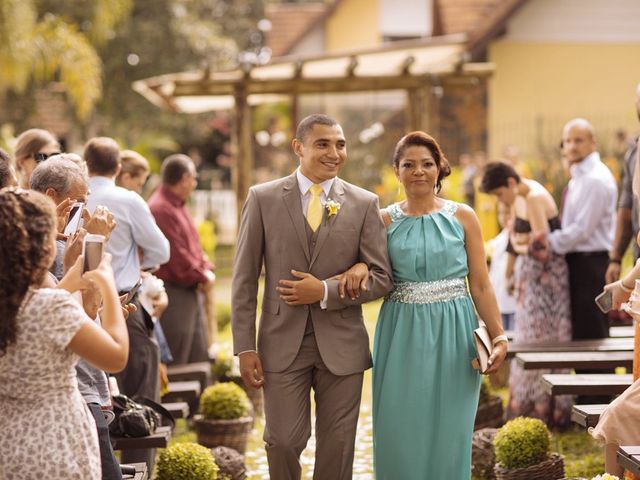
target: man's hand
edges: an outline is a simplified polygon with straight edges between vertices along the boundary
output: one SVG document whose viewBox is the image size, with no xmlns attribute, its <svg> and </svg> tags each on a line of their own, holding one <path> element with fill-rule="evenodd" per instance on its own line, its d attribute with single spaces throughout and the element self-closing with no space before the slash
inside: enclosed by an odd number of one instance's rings
<svg viewBox="0 0 640 480">
<path fill-rule="evenodd" d="M 70 198 L 66 198 L 66 199 L 56 206 L 57 226 L 57 230 L 59 233 L 63 233 L 68 220 L 69 215 L 72 206 L 74 202 Z"/>
<path fill-rule="evenodd" d="M 360 296 L 361 291 L 367 291 L 368 287 L 369 274 L 369 270 L 366 264 L 362 263 L 357 263 L 343 273 L 331 278 L 339 280 L 338 288 L 340 297 L 345 298 L 345 290 L 351 300 L 354 300 Z"/>
<path fill-rule="evenodd" d="M 102 235 L 107 239 L 116 226 L 116 222 L 112 213 L 105 206 L 97 206 L 92 216 L 90 215 L 87 209 L 83 209 L 83 213 L 84 227 L 88 233 Z"/>
<path fill-rule="evenodd" d="M 620 278 L 621 266 L 619 262 L 610 262 L 607 268 L 605 275 L 605 283 L 608 284 L 612 283 L 616 281 Z"/>
<path fill-rule="evenodd" d="M 280 293 L 280 297 L 289 305 L 306 305 L 315 303 L 321 301 L 324 296 L 324 286 L 322 282 L 309 273 L 295 271 L 291 270 L 292 275 L 301 280 L 279 280 L 279 286 L 275 289 Z"/>
<path fill-rule="evenodd" d="M 168 306 L 168 297 L 165 290 L 163 291 L 153 298 L 152 299 L 153 311 L 152 316 L 156 318 L 160 318 Z"/>
<path fill-rule="evenodd" d="M 264 385 L 264 376 L 261 362 L 257 353 L 255 352 L 245 352 L 239 355 L 240 369 L 241 376 L 246 386 L 258 389 Z"/>
</svg>

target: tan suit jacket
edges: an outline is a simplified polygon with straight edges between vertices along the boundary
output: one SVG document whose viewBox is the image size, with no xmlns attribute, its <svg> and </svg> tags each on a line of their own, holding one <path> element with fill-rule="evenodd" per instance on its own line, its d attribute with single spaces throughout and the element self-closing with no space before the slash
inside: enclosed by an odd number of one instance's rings
<svg viewBox="0 0 640 480">
<path fill-rule="evenodd" d="M 379 215 L 377 198 L 374 194 L 336 178 L 328 197 L 341 205 L 339 212 L 329 217 L 326 213 L 319 229 L 315 248 L 310 251 L 296 173 L 287 177 L 252 187 L 242 212 L 233 274 L 232 293 L 232 327 L 235 353 L 256 349 L 256 315 L 258 282 L 263 266 L 266 276 L 258 338 L 257 349 L 265 371 L 282 372 L 294 361 L 302 341 L 310 311 L 318 349 L 327 368 L 335 375 L 347 375 L 363 371 L 372 366 L 368 335 L 363 321 L 361 304 L 383 296 L 392 288 L 391 270 L 387 250 L 386 230 Z M 346 297 L 340 299 L 336 280 L 328 281 L 328 301 L 326 310 L 321 309 L 318 303 L 300 306 L 290 306 L 280 299 L 276 288 L 280 279 L 296 279 L 291 273 L 291 269 L 310 273 L 322 281 L 342 272 L 358 262 L 365 262 L 370 269 L 369 289 L 354 301 Z"/>
</svg>

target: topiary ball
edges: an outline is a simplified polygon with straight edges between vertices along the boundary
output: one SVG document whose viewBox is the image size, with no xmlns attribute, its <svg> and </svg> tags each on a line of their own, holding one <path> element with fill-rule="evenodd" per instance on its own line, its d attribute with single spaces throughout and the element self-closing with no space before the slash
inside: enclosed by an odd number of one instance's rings
<svg viewBox="0 0 640 480">
<path fill-rule="evenodd" d="M 209 449 L 196 443 L 179 443 L 170 446 L 159 453 L 157 464 L 157 480 L 217 480 L 219 469 Z"/>
<path fill-rule="evenodd" d="M 519 417 L 508 422 L 498 430 L 494 442 L 496 460 L 505 468 L 510 469 L 523 468 L 540 463 L 548 457 L 550 445 L 550 435 L 546 425 L 541 420 L 532 418 Z"/>
<path fill-rule="evenodd" d="M 233 382 L 222 382 L 206 388 L 200 398 L 200 411 L 206 419 L 214 420 L 218 419 L 222 420 L 237 419 L 247 415 L 249 406 L 249 400 L 244 390 Z"/>
</svg>

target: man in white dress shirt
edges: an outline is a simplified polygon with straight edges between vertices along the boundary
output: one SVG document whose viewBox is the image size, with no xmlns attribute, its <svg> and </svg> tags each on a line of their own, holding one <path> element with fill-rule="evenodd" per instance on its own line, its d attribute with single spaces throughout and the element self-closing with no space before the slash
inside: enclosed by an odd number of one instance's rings
<svg viewBox="0 0 640 480">
<path fill-rule="evenodd" d="M 572 323 L 573 339 L 608 338 L 609 328 L 607 316 L 600 311 L 593 300 L 603 290 L 608 262 L 608 255 L 613 243 L 616 216 L 617 186 L 613 176 L 608 168 L 601 160 L 596 148 L 596 141 L 593 127 L 586 119 L 576 118 L 567 123 L 563 130 L 563 152 L 569 163 L 571 175 L 562 216 L 562 228 L 549 234 L 548 240 L 552 250 L 560 254 L 565 254 L 569 268 Z"/>
<path fill-rule="evenodd" d="M 112 254 L 112 264 L 118 289 L 121 295 L 132 289 L 140 277 L 140 269 L 154 268 L 167 262 L 170 256 L 169 242 L 158 227 L 146 203 L 138 194 L 115 185 L 115 179 L 120 170 L 120 148 L 116 141 L 107 137 L 98 137 L 90 140 L 85 147 L 84 156 L 89 174 L 89 188 L 91 193 L 86 207 L 92 212 L 99 205 L 106 206 L 113 214 L 116 224 L 105 250 Z M 130 397 L 142 396 L 160 402 L 159 383 L 159 349 L 153 333 L 153 323 L 149 317 L 144 315 L 136 296 L 132 302 L 137 306 L 137 311 L 129 314 L 127 325 L 130 341 L 129 357 L 125 369 L 117 375 L 118 382 L 121 392 Z M 132 450 L 121 453 L 123 463 L 146 462 L 151 472 L 153 465 L 153 450 Z M 142 263 L 138 250 L 142 252 Z"/>
</svg>

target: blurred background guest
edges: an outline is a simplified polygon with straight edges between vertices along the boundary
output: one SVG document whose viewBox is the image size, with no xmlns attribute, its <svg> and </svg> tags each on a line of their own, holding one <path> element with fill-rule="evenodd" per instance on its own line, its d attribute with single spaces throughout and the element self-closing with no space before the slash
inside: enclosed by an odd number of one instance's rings
<svg viewBox="0 0 640 480">
<path fill-rule="evenodd" d="M 557 207 L 551 194 L 538 182 L 521 177 L 510 164 L 503 162 L 492 162 L 486 165 L 481 182 L 481 190 L 497 197 L 499 202 L 509 206 L 514 214 L 511 241 L 512 252 L 518 255 L 515 264 L 515 281 L 517 300 L 514 339 L 519 342 L 539 343 L 571 340 L 568 268 L 564 256 L 551 252 L 545 259 L 538 255 L 539 237 L 559 228 L 560 224 Z M 572 398 L 557 396 L 554 403 L 551 397 L 543 392 L 541 382 L 542 370 L 526 371 L 512 361 L 510 377 L 510 395 L 508 413 L 509 417 L 532 416 L 554 425 L 566 425 L 569 421 Z"/>
<path fill-rule="evenodd" d="M 59 143 L 55 136 L 49 131 L 42 129 L 29 129 L 18 136 L 15 147 L 14 156 L 19 177 L 20 186 L 28 189 L 30 177 L 37 164 L 45 160 L 49 157 L 60 152 L 61 148 Z"/>
<path fill-rule="evenodd" d="M 17 185 L 17 180 L 13 168 L 11 164 L 11 160 L 8 154 L 4 150 L 0 149 L 0 188 Z"/>
</svg>

